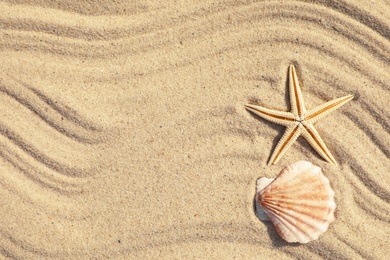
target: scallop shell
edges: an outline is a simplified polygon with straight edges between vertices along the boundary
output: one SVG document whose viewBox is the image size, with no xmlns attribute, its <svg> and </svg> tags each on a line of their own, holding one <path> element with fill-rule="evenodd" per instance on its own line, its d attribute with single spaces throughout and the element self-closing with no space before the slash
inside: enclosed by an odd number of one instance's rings
<svg viewBox="0 0 390 260">
<path fill-rule="evenodd" d="M 261 178 L 257 179 L 256 210 L 256 215 L 262 220 L 271 220 L 280 236 L 288 242 L 293 242 L 306 243 L 316 239 L 328 229 L 329 225 L 334 219 L 334 213 L 336 206 L 334 199 L 334 192 L 331 187 L 329 181 L 322 173 L 321 168 L 305 161 L 300 161 L 290 165 L 283 169 L 275 179 Z"/>
</svg>

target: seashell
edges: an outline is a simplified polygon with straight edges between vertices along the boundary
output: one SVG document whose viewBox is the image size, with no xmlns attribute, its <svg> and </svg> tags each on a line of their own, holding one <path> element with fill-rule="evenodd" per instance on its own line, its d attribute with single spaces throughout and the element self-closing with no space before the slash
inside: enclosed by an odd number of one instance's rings
<svg viewBox="0 0 390 260">
<path fill-rule="evenodd" d="M 262 220 L 271 221 L 275 227 L 279 235 L 288 242 L 293 242 L 306 243 L 316 239 L 328 229 L 329 225 L 334 219 L 334 213 L 336 206 L 334 199 L 334 192 L 331 187 L 329 181 L 322 173 L 321 168 L 305 161 L 300 161 L 290 165 L 283 169 L 275 179 L 269 179 L 264 177 L 257 180 L 256 208 L 256 215 Z"/>
</svg>

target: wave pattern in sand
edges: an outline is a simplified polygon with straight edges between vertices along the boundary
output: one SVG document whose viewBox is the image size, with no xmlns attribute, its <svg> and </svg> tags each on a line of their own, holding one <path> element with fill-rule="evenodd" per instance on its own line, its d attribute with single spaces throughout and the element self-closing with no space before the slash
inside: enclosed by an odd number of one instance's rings
<svg viewBox="0 0 390 260">
<path fill-rule="evenodd" d="M 178 258 L 235 256 L 244 259 L 273 255 L 282 258 L 384 259 L 390 226 L 389 151 L 390 143 L 389 76 L 390 24 L 387 3 L 379 1 L 373 7 L 364 1 L 229 1 L 222 2 L 204 1 L 190 5 L 177 3 L 158 4 L 147 2 L 132 4 L 123 1 L 110 8 L 109 4 L 93 5 L 86 2 L 74 7 L 70 2 L 30 1 L 5 1 L 0 3 L 0 49 L 3 59 L 0 85 L 1 117 L 0 123 L 1 195 L 3 199 L 0 230 L 0 253 L 5 257 L 24 258 L 149 257 Z M 271 225 L 260 222 L 254 215 L 253 204 L 256 178 L 260 176 L 274 177 L 286 164 L 303 159 L 321 166 L 333 185 L 337 201 L 337 219 L 318 241 L 297 247 L 288 245 L 279 238 Z M 297 67 L 307 108 L 347 94 L 354 94 L 356 99 L 316 125 L 340 166 L 325 163 L 301 138 L 276 166 L 267 167 L 266 163 L 284 129 L 245 112 L 243 104 L 250 102 L 282 110 L 288 108 L 287 69 L 290 63 Z"/>
</svg>

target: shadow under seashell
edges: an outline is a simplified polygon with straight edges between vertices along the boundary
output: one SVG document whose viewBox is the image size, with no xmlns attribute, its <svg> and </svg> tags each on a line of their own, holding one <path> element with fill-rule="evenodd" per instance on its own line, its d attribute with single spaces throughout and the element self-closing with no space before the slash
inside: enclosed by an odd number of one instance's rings
<svg viewBox="0 0 390 260">
<path fill-rule="evenodd" d="M 257 188 L 255 200 L 256 210 L 256 214 L 262 221 L 271 221 L 279 235 L 288 242 L 293 242 L 306 243 L 316 239 L 328 229 L 329 225 L 334 219 L 334 213 L 336 206 L 334 199 L 334 193 L 327 178 L 322 173 L 321 168 L 305 161 L 300 161 L 290 165 L 283 169 L 275 179 L 261 178 L 257 179 Z"/>
</svg>

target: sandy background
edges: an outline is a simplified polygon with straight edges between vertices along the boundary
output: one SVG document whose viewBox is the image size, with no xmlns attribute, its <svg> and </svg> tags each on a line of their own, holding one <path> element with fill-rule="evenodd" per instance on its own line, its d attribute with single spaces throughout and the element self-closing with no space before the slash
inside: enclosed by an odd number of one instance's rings
<svg viewBox="0 0 390 260">
<path fill-rule="evenodd" d="M 390 231 L 390 90 L 390 6 L 387 1 L 352 1 L 158 1 L 96 1 L 8 0 L 0 3 L 0 258 L 31 259 L 105 259 L 264 259 L 271 256 L 278 259 L 385 259 L 390 253 L 388 242 Z M 260 176 L 274 177 L 286 165 L 299 160 L 308 160 L 321 167 L 333 186 L 337 198 L 336 220 L 319 240 L 300 246 L 286 244 L 276 233 L 272 225 L 260 222 L 252 211 L 256 179 Z M 250 102 L 281 110 L 288 110 L 287 72 L 289 64 L 296 64 L 306 106 L 310 109 L 329 100 L 349 94 L 355 95 L 355 99 L 315 125 L 339 164 L 335 166 L 322 160 L 301 137 L 276 166 L 267 167 L 267 162 L 284 128 L 253 116 L 245 110 L 244 104 Z"/>
</svg>

